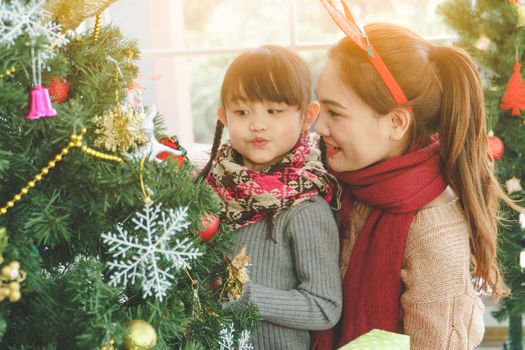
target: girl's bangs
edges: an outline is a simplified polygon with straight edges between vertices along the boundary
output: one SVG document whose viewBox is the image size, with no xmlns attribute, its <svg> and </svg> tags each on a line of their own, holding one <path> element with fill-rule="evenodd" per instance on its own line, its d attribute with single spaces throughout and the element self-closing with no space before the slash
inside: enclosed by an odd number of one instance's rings
<svg viewBox="0 0 525 350">
<path fill-rule="evenodd" d="M 273 58 L 265 55 L 260 55 L 253 54 L 245 57 L 234 62 L 227 73 L 224 82 L 221 96 L 223 105 L 227 107 L 230 103 L 249 101 L 260 102 L 267 101 L 280 103 L 284 103 L 291 106 L 297 106 L 302 108 L 308 98 L 305 94 L 303 87 L 306 83 L 300 79 L 298 74 L 291 69 L 290 65 Z"/>
</svg>

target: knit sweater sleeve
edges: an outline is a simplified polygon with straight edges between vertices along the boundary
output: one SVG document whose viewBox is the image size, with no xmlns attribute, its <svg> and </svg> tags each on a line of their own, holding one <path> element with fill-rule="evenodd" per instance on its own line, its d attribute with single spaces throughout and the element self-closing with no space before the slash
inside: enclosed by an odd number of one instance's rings
<svg viewBox="0 0 525 350">
<path fill-rule="evenodd" d="M 338 322 L 342 308 L 342 295 L 338 264 L 339 249 L 338 230 L 332 213 L 327 203 L 323 201 L 323 205 L 319 205 L 314 202 L 307 203 L 289 213 L 290 217 L 286 228 L 290 246 L 292 252 L 298 283 L 295 288 L 288 290 L 281 290 L 254 283 L 250 283 L 245 290 L 246 298 L 251 302 L 256 304 L 263 320 L 285 327 L 308 330 L 321 330 L 331 328 Z"/>
<path fill-rule="evenodd" d="M 411 350 L 472 349 L 481 342 L 484 330 L 484 323 L 483 319 L 484 307 L 472 284 L 470 272 L 470 253 L 468 229 L 462 216 L 458 211 L 457 205 L 453 203 L 434 211 L 432 207 L 416 217 L 410 229 L 406 244 L 404 264 L 401 274 L 405 289 L 401 299 L 403 311 L 403 331 L 411 337 Z"/>
</svg>

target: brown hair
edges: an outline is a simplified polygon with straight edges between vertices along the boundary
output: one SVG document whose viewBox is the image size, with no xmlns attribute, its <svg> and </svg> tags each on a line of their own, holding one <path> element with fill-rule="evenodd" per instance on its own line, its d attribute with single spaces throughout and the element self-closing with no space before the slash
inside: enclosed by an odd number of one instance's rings
<svg viewBox="0 0 525 350">
<path fill-rule="evenodd" d="M 470 242 L 474 275 L 480 281 L 478 287 L 485 291 L 492 290 L 496 297 L 508 294 L 508 290 L 502 279 L 496 258 L 497 248 L 498 200 L 501 199 L 517 210 L 521 210 L 503 191 L 494 174 L 493 163 L 488 156 L 488 145 L 485 118 L 483 90 L 476 65 L 464 50 L 450 46 L 437 46 L 423 39 L 407 29 L 392 24 L 374 23 L 365 27 L 368 38 L 395 78 L 409 101 L 406 105 L 413 108 L 410 134 L 411 140 L 420 139 L 426 144 L 430 143 L 433 136 L 437 134 L 440 142 L 440 152 L 444 163 L 443 174 L 445 180 L 459 198 L 470 232 Z M 382 80 L 362 51 L 349 38 L 344 38 L 330 50 L 329 55 L 337 64 L 342 80 L 379 114 L 386 114 L 399 107 Z"/>
<path fill-rule="evenodd" d="M 235 59 L 227 69 L 221 88 L 221 104 L 225 108 L 232 102 L 246 99 L 259 102 L 268 101 L 286 104 L 290 106 L 297 106 L 299 110 L 304 111 L 308 106 L 311 100 L 311 75 L 308 66 L 298 54 L 286 48 L 274 45 L 267 45 L 245 52 Z M 223 125 L 218 119 L 210 159 L 197 178 L 197 180 L 208 175 L 219 148 L 223 129 Z"/>
</svg>

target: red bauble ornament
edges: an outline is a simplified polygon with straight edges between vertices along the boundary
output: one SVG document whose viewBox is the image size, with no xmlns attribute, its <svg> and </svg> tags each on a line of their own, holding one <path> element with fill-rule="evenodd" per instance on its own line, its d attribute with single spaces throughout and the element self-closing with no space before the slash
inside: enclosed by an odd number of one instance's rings
<svg viewBox="0 0 525 350">
<path fill-rule="evenodd" d="M 525 110 L 525 84 L 522 79 L 520 71 L 521 65 L 517 59 L 514 66 L 514 70 L 510 78 L 508 83 L 507 88 L 502 98 L 500 108 L 503 110 L 512 110 L 511 115 L 519 117 L 521 110 Z"/>
<path fill-rule="evenodd" d="M 211 214 L 207 213 L 202 217 L 200 219 L 201 223 L 203 224 L 205 228 L 199 232 L 199 234 L 204 242 L 205 242 L 211 239 L 215 234 L 218 231 L 219 227 L 220 219 L 215 216 Z"/>
<path fill-rule="evenodd" d="M 499 159 L 503 156 L 504 152 L 504 144 L 500 138 L 496 136 L 489 136 L 488 138 L 489 150 L 489 157 L 494 160 L 498 160 Z"/>
<path fill-rule="evenodd" d="M 57 103 L 64 103 L 69 97 L 70 83 L 60 78 L 55 76 L 56 77 L 52 77 L 47 85 L 45 85 L 51 95 Z"/>
<path fill-rule="evenodd" d="M 159 139 L 159 143 L 160 143 L 169 147 L 173 149 L 183 151 L 184 155 L 187 152 L 180 146 L 176 137 L 170 137 L 168 138 L 163 138 Z M 184 161 L 185 156 L 178 156 L 172 155 L 168 152 L 161 152 L 155 156 L 159 159 L 163 160 L 167 158 L 171 155 L 174 160 L 178 161 L 179 168 L 182 168 Z"/>
<path fill-rule="evenodd" d="M 222 279 L 219 276 L 211 281 L 211 286 L 212 290 L 217 291 L 219 291 L 223 285 Z"/>
</svg>

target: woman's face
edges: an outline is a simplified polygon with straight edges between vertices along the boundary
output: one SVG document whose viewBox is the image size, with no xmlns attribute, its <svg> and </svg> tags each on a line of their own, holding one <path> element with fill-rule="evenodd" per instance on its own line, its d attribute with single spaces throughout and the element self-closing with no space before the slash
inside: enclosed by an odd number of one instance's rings
<svg viewBox="0 0 525 350">
<path fill-rule="evenodd" d="M 322 136 L 326 144 L 328 165 L 333 170 L 338 172 L 358 170 L 386 159 L 403 154 L 403 149 L 393 135 L 393 120 L 390 113 L 385 115 L 379 115 L 368 105 L 347 85 L 339 78 L 340 74 L 337 68 L 336 62 L 330 59 L 322 70 L 317 86 L 317 96 L 321 106 L 319 117 L 315 126 L 315 131 Z"/>
</svg>

